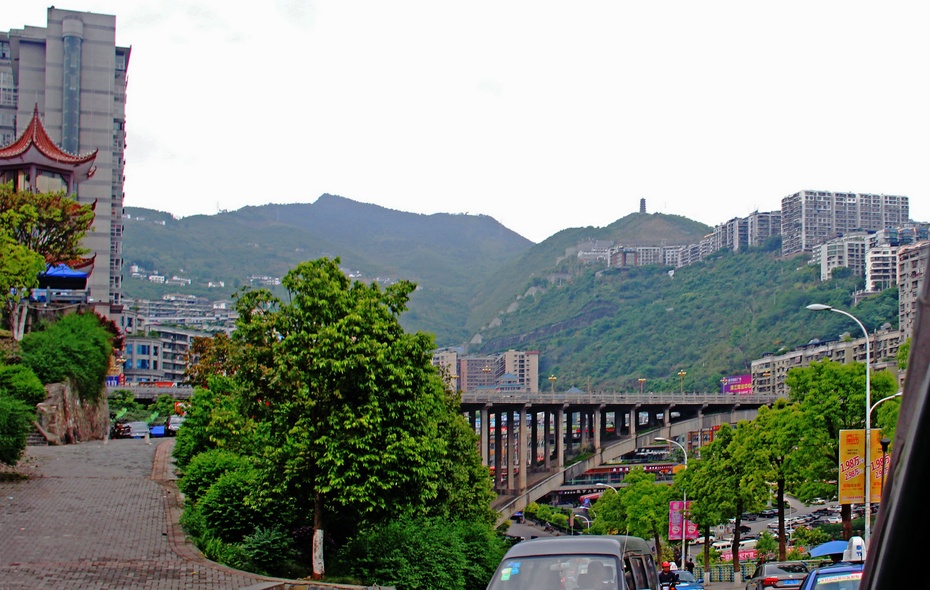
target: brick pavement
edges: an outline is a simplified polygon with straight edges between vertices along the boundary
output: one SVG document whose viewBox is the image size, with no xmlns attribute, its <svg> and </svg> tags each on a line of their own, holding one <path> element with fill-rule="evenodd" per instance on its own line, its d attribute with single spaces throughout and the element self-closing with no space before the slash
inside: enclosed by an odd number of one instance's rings
<svg viewBox="0 0 930 590">
<path fill-rule="evenodd" d="M 20 470 L 32 475 L 27 481 L 0 482 L 0 590 L 59 588 L 172 590 L 187 589 L 237 589 L 275 580 L 234 570 L 207 560 L 187 541 L 176 521 L 181 508 L 170 457 L 175 439 L 153 439 L 151 445 L 135 438 L 61 446 L 29 446 Z"/>
</svg>

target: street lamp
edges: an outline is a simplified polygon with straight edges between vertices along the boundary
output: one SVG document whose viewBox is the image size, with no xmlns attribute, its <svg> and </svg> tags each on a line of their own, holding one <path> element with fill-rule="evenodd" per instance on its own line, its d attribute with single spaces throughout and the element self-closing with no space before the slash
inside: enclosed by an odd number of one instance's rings
<svg viewBox="0 0 930 590">
<path fill-rule="evenodd" d="M 676 374 L 678 375 L 680 379 L 680 384 L 681 392 L 683 395 L 683 380 L 687 373 L 682 369 Z"/>
<path fill-rule="evenodd" d="M 686 490 L 683 489 L 682 522 L 682 532 L 681 536 L 682 548 L 682 560 L 681 567 L 684 568 L 684 566 L 687 561 L 687 549 L 686 536 L 687 520 L 686 516 L 687 502 L 687 497 Z M 683 445 L 674 440 L 662 437 L 658 437 L 654 440 L 661 442 L 672 443 L 679 447 L 682 451 L 684 455 L 684 465 L 687 469 L 688 457 L 687 451 Z"/>
<path fill-rule="evenodd" d="M 638 381 L 640 385 L 641 390 L 641 394 L 645 393 L 644 392 L 644 385 L 646 381 L 646 379 L 644 378 L 639 378 Z"/>
<path fill-rule="evenodd" d="M 599 482 L 595 484 L 598 487 L 605 487 L 610 489 L 614 491 L 614 493 L 618 493 L 618 490 L 613 486 L 609 484 Z"/>
<path fill-rule="evenodd" d="M 582 515 L 576 513 L 575 517 L 583 519 L 586 523 L 587 527 L 585 528 L 590 529 L 591 521 L 586 517 Z"/>
<path fill-rule="evenodd" d="M 871 409 L 870 370 L 871 357 L 869 333 L 859 319 L 847 312 L 825 304 L 812 304 L 807 306 L 807 310 L 818 311 L 830 311 L 842 314 L 854 320 L 862 330 L 865 336 L 866 352 L 866 364 L 865 405 L 866 409 L 865 424 L 865 484 L 864 496 L 865 518 L 864 543 L 867 550 L 869 545 L 871 528 L 871 466 L 870 462 L 871 432 Z"/>
<path fill-rule="evenodd" d="M 554 389 L 557 378 L 554 374 L 547 379 L 550 381 L 552 394 L 553 393 L 554 395 Z"/>
</svg>

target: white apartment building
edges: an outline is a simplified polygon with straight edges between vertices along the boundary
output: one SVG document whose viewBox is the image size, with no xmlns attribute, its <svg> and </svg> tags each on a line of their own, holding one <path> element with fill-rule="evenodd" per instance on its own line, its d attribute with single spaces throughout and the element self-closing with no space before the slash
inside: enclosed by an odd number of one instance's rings
<svg viewBox="0 0 930 590">
<path fill-rule="evenodd" d="M 920 243 L 901 247 L 898 252 L 897 284 L 899 291 L 899 327 L 903 335 L 911 335 L 916 319 L 916 302 L 921 292 L 924 275 L 928 265 L 928 256 L 930 256 L 930 240 Z"/>
<path fill-rule="evenodd" d="M 96 259 L 87 286 L 89 299 L 100 314 L 115 320 L 121 303 L 122 226 L 127 72 L 131 48 L 115 45 L 116 17 L 49 7 L 45 27 L 29 26 L 0 33 L 0 148 L 12 142 L 26 129 L 36 109 L 50 139 L 67 153 L 76 155 L 96 152 L 95 173 L 76 188 L 78 203 L 96 204 L 94 225 L 82 243 Z"/>
<path fill-rule="evenodd" d="M 868 243 L 868 235 L 864 232 L 858 232 L 854 234 L 833 239 L 813 247 L 812 263 L 819 265 L 821 281 L 831 280 L 833 270 L 840 268 L 848 268 L 856 276 L 865 276 L 866 270 L 866 259 Z"/>
<path fill-rule="evenodd" d="M 878 231 L 888 227 L 904 225 L 909 221 L 909 198 L 904 196 L 844 193 L 805 190 L 783 198 L 781 212 L 782 255 L 813 251 L 813 247 L 834 238 L 858 230 Z"/>
</svg>

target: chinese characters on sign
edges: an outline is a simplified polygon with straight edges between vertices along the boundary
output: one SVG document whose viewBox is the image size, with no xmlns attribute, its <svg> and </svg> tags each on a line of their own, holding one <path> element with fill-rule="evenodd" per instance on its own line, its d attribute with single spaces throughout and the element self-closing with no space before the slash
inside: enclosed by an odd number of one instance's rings
<svg viewBox="0 0 930 590">
<path fill-rule="evenodd" d="M 858 503 L 864 503 L 865 499 L 864 485 L 866 471 L 870 473 L 870 501 L 876 503 L 881 502 L 881 496 L 882 476 L 884 471 L 890 464 L 890 454 L 884 455 L 884 463 L 881 445 L 881 429 L 871 429 L 871 444 L 870 449 L 871 469 L 867 471 L 865 461 L 865 429 L 840 430 L 839 475 L 839 503 L 843 504 Z"/>
<path fill-rule="evenodd" d="M 669 529 L 668 538 L 672 541 L 682 539 L 682 524 L 684 519 L 684 515 L 690 508 L 690 501 L 686 504 L 681 501 L 670 501 Z M 695 522 L 684 520 L 685 530 L 685 539 L 696 539 L 699 535 L 698 527 Z"/>
</svg>

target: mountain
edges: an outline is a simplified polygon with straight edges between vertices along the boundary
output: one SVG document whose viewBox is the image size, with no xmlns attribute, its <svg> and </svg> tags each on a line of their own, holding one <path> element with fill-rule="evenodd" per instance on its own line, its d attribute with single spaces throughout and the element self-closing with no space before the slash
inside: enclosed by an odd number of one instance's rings
<svg viewBox="0 0 930 590">
<path fill-rule="evenodd" d="M 531 242 L 487 216 L 443 214 L 423 215 L 397 211 L 325 194 L 312 204 L 266 205 L 212 215 L 200 215 L 179 219 L 157 211 L 127 207 L 124 223 L 123 254 L 125 269 L 133 265 L 169 278 L 175 275 L 192 280 L 190 286 L 165 286 L 126 276 L 123 289 L 128 297 L 157 298 L 168 291 L 189 293 L 221 300 L 249 282 L 251 276 L 281 277 L 299 262 L 322 257 L 340 257 L 343 268 L 365 280 L 389 281 L 407 278 L 419 285 L 402 320 L 406 329 L 431 331 L 437 335 L 437 342 L 446 345 L 465 341 L 469 336 L 465 326 L 476 281 L 490 275 L 532 246 Z M 225 289 L 207 289 L 207 283 L 224 281 Z"/>
<path fill-rule="evenodd" d="M 324 256 L 340 257 L 343 268 L 364 280 L 413 280 L 418 286 L 401 321 L 406 329 L 433 332 L 438 346 L 467 345 L 468 353 L 494 353 L 513 348 L 540 351 L 540 376 L 557 375 L 559 386 L 634 391 L 643 377 L 651 390 L 715 390 L 722 376 L 748 372 L 751 361 L 767 353 L 857 330 L 841 314 L 813 314 L 804 307 L 815 302 L 851 309 L 851 294 L 862 287 L 861 280 L 837 274 L 832 281 L 820 282 L 818 269 L 807 264 L 807 257 L 781 258 L 779 240 L 742 253 L 717 252 L 701 262 L 672 271 L 669 267 L 606 268 L 604 264 L 585 264 L 577 255 L 580 244 L 599 241 L 632 246 L 694 244 L 710 233 L 711 227 L 677 215 L 634 213 L 603 227 L 568 228 L 535 245 L 486 216 L 405 213 L 325 194 L 312 204 L 250 206 L 234 212 L 177 219 L 156 211 L 127 208 L 123 241 L 125 269 L 134 264 L 169 277 L 175 274 L 192 279 L 189 287 L 159 285 L 127 276 L 123 289 L 129 297 L 156 298 L 171 290 L 219 299 L 228 296 L 255 275 L 280 277 L 299 262 Z M 858 305 L 855 313 L 872 331 L 886 322 L 897 326 L 897 290 L 891 289 Z M 226 290 L 206 288 L 207 281 L 226 281 Z"/>
</svg>

